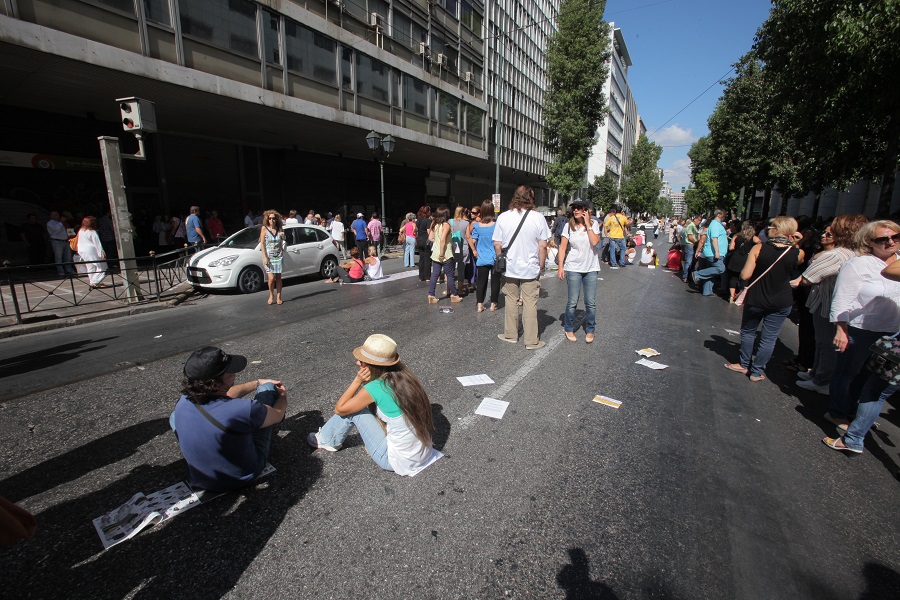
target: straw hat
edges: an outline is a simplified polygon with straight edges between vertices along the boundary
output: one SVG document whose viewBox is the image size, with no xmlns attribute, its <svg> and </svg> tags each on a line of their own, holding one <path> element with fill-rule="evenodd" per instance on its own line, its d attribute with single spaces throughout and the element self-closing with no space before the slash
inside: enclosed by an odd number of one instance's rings
<svg viewBox="0 0 900 600">
<path fill-rule="evenodd" d="M 363 345 L 353 350 L 353 354 L 355 358 L 364 363 L 377 366 L 390 366 L 399 362 L 400 358 L 397 352 L 397 345 L 395 341 L 386 335 L 378 334 L 373 334 L 368 337 Z"/>
</svg>

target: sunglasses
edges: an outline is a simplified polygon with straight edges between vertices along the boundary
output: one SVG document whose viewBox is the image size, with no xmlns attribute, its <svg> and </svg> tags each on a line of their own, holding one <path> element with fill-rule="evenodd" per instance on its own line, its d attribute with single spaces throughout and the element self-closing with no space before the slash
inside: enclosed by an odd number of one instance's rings
<svg viewBox="0 0 900 600">
<path fill-rule="evenodd" d="M 828 231 L 826 231 L 822 233 L 822 236 L 828 238 L 833 238 L 833 233 Z"/>
<path fill-rule="evenodd" d="M 876 244 L 885 246 L 900 243 L 900 233 L 891 236 L 887 236 L 875 238 L 874 237 L 871 241 Z"/>
</svg>

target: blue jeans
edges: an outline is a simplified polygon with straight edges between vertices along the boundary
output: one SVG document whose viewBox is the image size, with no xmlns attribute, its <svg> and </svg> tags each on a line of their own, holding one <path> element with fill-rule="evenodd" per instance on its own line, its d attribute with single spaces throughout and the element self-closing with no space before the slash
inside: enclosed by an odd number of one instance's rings
<svg viewBox="0 0 900 600">
<path fill-rule="evenodd" d="M 835 365 L 830 384 L 830 401 L 829 412 L 833 417 L 851 419 L 862 388 L 869 373 L 862 369 L 869 354 L 869 350 L 872 344 L 884 335 L 891 335 L 895 332 L 873 332 L 848 326 L 848 334 L 849 340 L 845 351 L 839 357 Z"/>
<path fill-rule="evenodd" d="M 688 279 L 689 275 L 694 259 L 694 250 L 693 246 L 689 245 L 685 246 L 683 244 L 684 264 L 682 276 L 682 279 L 685 283 Z"/>
<path fill-rule="evenodd" d="M 363 440 L 367 451 L 376 464 L 386 471 L 394 471 L 388 461 L 386 435 L 376 416 L 371 413 L 368 408 L 347 416 L 333 415 L 319 431 L 319 442 L 338 449 L 343 443 L 351 429 L 355 426 Z"/>
<path fill-rule="evenodd" d="M 416 237 L 407 237 L 404 246 L 404 267 L 411 267 L 415 266 L 415 253 Z"/>
<path fill-rule="evenodd" d="M 596 294 L 599 275 L 597 271 L 582 273 L 567 271 L 566 276 L 568 291 L 568 300 L 563 321 L 563 325 L 566 332 L 573 332 L 575 311 L 582 289 L 584 290 L 585 318 L 584 329 L 586 334 L 594 333 L 596 326 Z"/>
<path fill-rule="evenodd" d="M 611 266 L 617 266 L 617 249 L 619 255 L 618 264 L 625 265 L 626 261 L 625 255 L 626 249 L 626 243 L 624 238 L 609 238 L 609 244 L 610 260 Z"/>
<path fill-rule="evenodd" d="M 899 385 L 890 385 L 875 374 L 869 373 L 863 385 L 855 418 L 850 424 L 846 433 L 843 437 L 844 444 L 849 448 L 862 451 L 866 434 L 878 418 L 884 403 L 888 398 L 900 389 Z"/>
<path fill-rule="evenodd" d="M 455 265 L 455 260 L 451 257 L 446 259 L 443 263 L 436 261 L 432 261 L 432 268 L 429 286 L 429 296 L 435 296 L 437 281 L 442 269 L 445 275 L 448 287 L 451 295 L 457 295 L 457 290 L 454 277 Z"/>
<path fill-rule="evenodd" d="M 782 325 L 791 312 L 791 307 L 773 310 L 744 305 L 741 327 L 740 362 L 742 367 L 749 370 L 750 375 L 757 376 L 763 375 L 766 365 L 771 356 Z M 753 357 L 757 328 L 762 321 L 762 329 L 754 361 Z"/>
<path fill-rule="evenodd" d="M 725 272 L 725 264 L 723 258 L 715 259 L 711 257 L 706 257 L 706 260 L 711 264 L 707 267 L 697 271 L 697 279 L 702 282 L 702 294 L 706 296 L 712 295 L 713 291 L 714 280 L 723 273 Z"/>
<path fill-rule="evenodd" d="M 73 259 L 71 248 L 68 241 L 64 240 L 51 239 L 51 243 L 55 262 L 58 275 L 63 276 L 67 274 L 74 275 L 76 272 L 71 264 L 66 264 L 63 267 L 63 263 L 71 263 Z"/>
</svg>

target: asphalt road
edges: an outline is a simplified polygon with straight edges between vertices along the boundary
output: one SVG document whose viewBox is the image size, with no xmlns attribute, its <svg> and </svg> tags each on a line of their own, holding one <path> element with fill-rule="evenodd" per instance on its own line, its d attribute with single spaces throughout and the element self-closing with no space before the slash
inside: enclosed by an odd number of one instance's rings
<svg viewBox="0 0 900 600">
<path fill-rule="evenodd" d="M 560 327 L 566 288 L 552 273 L 544 280 L 538 315 L 546 348 L 536 352 L 498 341 L 503 312 L 477 314 L 472 296 L 446 314 L 425 302 L 427 290 L 415 277 L 372 286 L 334 286 L 307 279 L 286 288 L 283 307 L 265 305 L 265 296 L 214 295 L 165 311 L 0 341 L 0 494 L 36 513 L 39 533 L 29 542 L 0 550 L 0 598 L 746 598 L 900 598 L 899 415 L 889 404 L 865 454 L 851 459 L 826 448 L 818 439 L 834 432 L 822 418 L 825 398 L 796 388 L 780 364 L 797 344 L 795 326 L 787 322 L 766 382 L 754 383 L 721 367 L 736 357 L 740 309 L 717 299 L 703 299 L 666 271 L 635 268 L 601 271 L 598 339 L 593 345 L 566 342 Z M 90 521 L 141 491 L 152 493 L 187 475 L 166 419 L 179 393 L 181 366 L 190 351 L 209 342 L 249 357 L 246 378 L 281 377 L 289 390 L 289 417 L 278 430 L 269 461 L 279 470 L 251 489 L 218 498 L 104 552 Z M 422 379 L 434 405 L 436 444 L 447 456 L 412 479 L 378 470 L 355 435 L 338 454 L 310 450 L 304 438 L 332 414 L 333 404 L 356 372 L 350 351 L 374 331 L 398 339 L 403 359 Z M 473 414 L 484 396 L 511 402 L 504 418 L 497 420 Z M 663 371 L 637 365 L 635 350 L 649 345 L 662 353 Z M 496 384 L 462 388 L 455 377 L 487 373 Z M 600 393 L 623 402 L 617 410 L 590 401 Z"/>
</svg>

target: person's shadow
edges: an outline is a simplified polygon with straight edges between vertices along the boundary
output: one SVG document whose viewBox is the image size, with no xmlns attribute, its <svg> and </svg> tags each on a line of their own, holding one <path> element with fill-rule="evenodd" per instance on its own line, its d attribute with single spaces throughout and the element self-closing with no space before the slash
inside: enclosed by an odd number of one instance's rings
<svg viewBox="0 0 900 600">
<path fill-rule="evenodd" d="M 323 422 L 318 410 L 290 416 L 276 429 L 269 460 L 278 470 L 250 485 L 206 502 L 164 523 L 146 528 L 133 538 L 105 551 L 91 521 L 125 502 L 137 492 L 151 493 L 183 480 L 188 472 L 182 459 L 161 466 L 146 464 L 138 467 L 103 488 L 37 513 L 38 531 L 33 539 L 6 550 L 0 561 L 5 590 L 19 590 L 30 597 L 105 598 L 219 598 L 232 589 L 281 524 L 286 514 L 304 495 L 322 471 L 321 461 L 315 457 L 305 441 L 306 433 Z"/>
<path fill-rule="evenodd" d="M 617 596 L 609 586 L 599 581 L 590 580 L 590 564 L 585 552 L 580 548 L 570 548 L 568 552 L 571 563 L 563 566 L 557 575 L 556 579 L 558 584 L 566 593 L 566 600 L 617 600 Z"/>
<path fill-rule="evenodd" d="M 444 416 L 442 405 L 432 403 L 432 415 L 435 432 L 432 437 L 432 444 L 435 449 L 442 451 L 446 443 L 449 438 L 451 427 L 450 421 Z"/>
</svg>

